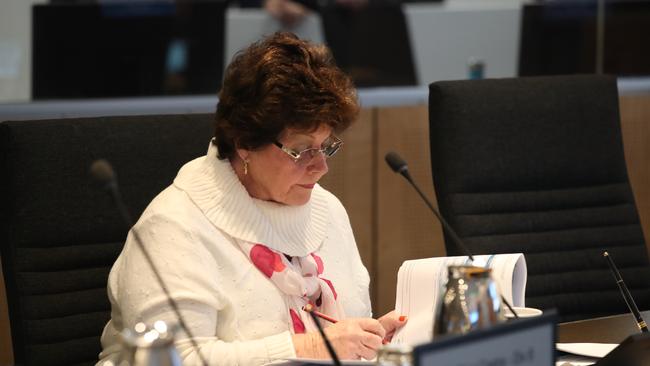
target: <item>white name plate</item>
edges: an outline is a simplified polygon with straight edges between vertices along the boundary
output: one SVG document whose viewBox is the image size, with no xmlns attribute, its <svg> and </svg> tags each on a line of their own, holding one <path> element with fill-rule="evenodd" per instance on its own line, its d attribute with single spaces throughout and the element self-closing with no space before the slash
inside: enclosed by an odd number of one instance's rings
<svg viewBox="0 0 650 366">
<path fill-rule="evenodd" d="M 451 336 L 426 344 L 418 346 L 414 349 L 413 356 L 414 366 L 553 366 L 555 358 L 555 345 L 557 316 L 553 311 L 538 317 L 516 320 L 505 323 L 483 330 L 478 330 L 462 336 Z"/>
</svg>

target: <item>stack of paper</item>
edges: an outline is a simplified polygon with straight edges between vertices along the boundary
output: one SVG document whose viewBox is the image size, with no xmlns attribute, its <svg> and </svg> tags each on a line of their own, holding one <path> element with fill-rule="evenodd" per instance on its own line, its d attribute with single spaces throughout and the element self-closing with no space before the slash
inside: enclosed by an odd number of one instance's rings
<svg viewBox="0 0 650 366">
<path fill-rule="evenodd" d="M 399 269 L 398 276 L 396 298 L 396 313 L 408 316 L 408 323 L 397 332 L 391 343 L 413 345 L 429 342 L 433 339 L 434 316 L 436 305 L 444 292 L 448 274 L 447 269 L 448 265 L 471 265 L 480 266 L 492 269 L 492 276 L 504 297 L 514 306 L 525 307 L 525 291 L 527 276 L 527 269 L 524 254 L 506 254 L 474 256 L 474 262 L 470 262 L 468 256 L 450 257 L 439 257 L 405 261 Z"/>
</svg>

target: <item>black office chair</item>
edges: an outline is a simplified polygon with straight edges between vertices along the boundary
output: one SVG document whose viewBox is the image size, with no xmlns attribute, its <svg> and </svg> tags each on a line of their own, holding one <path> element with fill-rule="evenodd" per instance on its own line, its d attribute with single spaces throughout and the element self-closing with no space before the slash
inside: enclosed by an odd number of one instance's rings
<svg viewBox="0 0 650 366">
<path fill-rule="evenodd" d="M 106 158 L 112 163 L 120 181 L 124 198 L 136 218 L 156 194 L 170 184 L 183 163 L 205 154 L 211 134 L 212 115 L 180 115 L 66 119 L 0 123 L 0 252 L 5 280 L 15 361 L 19 365 L 91 365 L 96 363 L 101 349 L 99 339 L 104 326 L 110 317 L 110 308 L 106 291 L 106 281 L 111 266 L 121 249 L 127 230 L 108 196 L 89 178 L 88 167 L 95 159 Z"/>
<path fill-rule="evenodd" d="M 562 76 L 553 77 L 437 82 L 430 85 L 430 135 L 432 170 L 440 210 L 474 253 L 524 252 L 528 266 L 526 305 L 544 309 L 557 308 L 563 321 L 628 312 L 601 252 L 606 249 L 611 253 L 640 308 L 650 310 L 650 266 L 624 158 L 619 118 L 617 85 L 615 78 L 599 76 Z M 448 254 L 461 254 L 455 245 L 445 238 Z"/>
</svg>

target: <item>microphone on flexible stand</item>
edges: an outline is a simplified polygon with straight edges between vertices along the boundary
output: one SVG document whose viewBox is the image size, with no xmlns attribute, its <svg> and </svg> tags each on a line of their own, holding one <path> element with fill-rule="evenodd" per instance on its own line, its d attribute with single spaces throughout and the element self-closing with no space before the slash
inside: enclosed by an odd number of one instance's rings
<svg viewBox="0 0 650 366">
<path fill-rule="evenodd" d="M 120 214 L 124 222 L 130 230 L 134 224 L 132 218 L 122 198 L 114 171 L 110 163 L 105 159 L 95 160 L 91 165 L 90 170 L 92 177 L 96 179 L 110 195 Z M 178 320 L 180 326 L 187 335 L 195 352 L 198 356 L 203 366 L 208 366 L 207 361 L 201 353 L 199 347 L 190 330 L 187 326 L 181 314 L 176 302 L 172 297 L 153 261 L 151 256 L 144 245 L 137 231 L 131 231 L 135 239 L 137 246 L 143 254 L 146 260 L 148 265 L 154 274 L 159 285 L 163 291 L 168 302 Z"/>
<path fill-rule="evenodd" d="M 474 259 L 472 254 L 448 223 L 435 208 L 413 180 L 409 173 L 407 164 L 396 152 L 390 152 L 385 155 L 385 159 L 387 163 L 393 171 L 402 175 L 415 189 L 442 225 L 444 230 L 450 235 L 458 247 L 468 256 L 472 262 Z"/>
<path fill-rule="evenodd" d="M 413 186 L 420 196 L 442 225 L 444 230 L 453 240 L 454 244 L 464 252 L 472 262 L 474 259 L 472 253 L 450 225 L 434 207 L 427 197 L 424 194 L 413 180 L 409 173 L 407 164 L 396 152 L 388 152 L 385 156 L 385 161 L 393 171 L 400 174 Z M 503 302 L 516 318 L 520 317 L 501 293 L 501 299 Z"/>
</svg>

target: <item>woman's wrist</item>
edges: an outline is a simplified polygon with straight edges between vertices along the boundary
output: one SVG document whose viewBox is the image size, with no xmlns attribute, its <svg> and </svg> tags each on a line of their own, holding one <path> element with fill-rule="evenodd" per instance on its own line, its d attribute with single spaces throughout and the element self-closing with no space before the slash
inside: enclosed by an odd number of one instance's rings
<svg viewBox="0 0 650 366">
<path fill-rule="evenodd" d="M 311 333 L 297 334 L 292 335 L 292 340 L 294 344 L 295 353 L 297 357 L 302 358 L 311 358 L 322 359 L 327 358 L 327 355 L 323 353 L 324 350 L 322 345 L 323 343 L 319 334 L 312 332 Z"/>
</svg>

